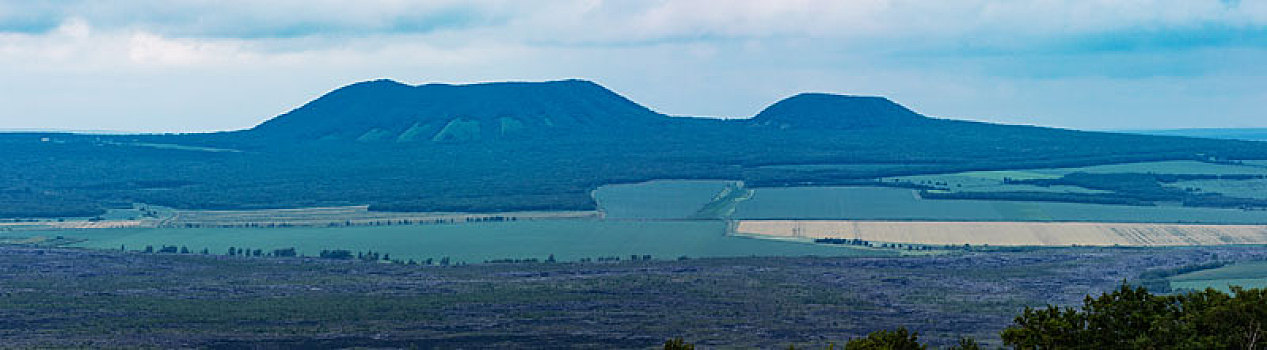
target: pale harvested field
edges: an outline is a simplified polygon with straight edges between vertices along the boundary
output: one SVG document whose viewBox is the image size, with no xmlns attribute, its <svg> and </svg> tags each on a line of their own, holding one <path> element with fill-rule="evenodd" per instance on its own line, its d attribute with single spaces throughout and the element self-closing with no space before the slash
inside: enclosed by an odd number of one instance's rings
<svg viewBox="0 0 1267 350">
<path fill-rule="evenodd" d="M 810 220 L 742 220 L 733 225 L 735 234 L 774 238 L 830 238 L 859 239 L 874 242 L 921 244 L 930 245 L 1053 246 L 1083 245 L 1088 246 L 1179 246 L 1253 244 L 1267 244 L 1267 225 L 1205 225 L 1073 222 L 1067 223 L 1037 222 L 906 222 L 884 221 Z"/>
</svg>

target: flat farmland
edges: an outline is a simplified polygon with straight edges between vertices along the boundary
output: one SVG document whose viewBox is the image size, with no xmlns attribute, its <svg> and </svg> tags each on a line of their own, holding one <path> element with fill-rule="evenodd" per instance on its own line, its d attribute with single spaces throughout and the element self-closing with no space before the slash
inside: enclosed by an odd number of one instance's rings
<svg viewBox="0 0 1267 350">
<path fill-rule="evenodd" d="M 1192 272 L 1168 278 L 1173 289 L 1181 289 L 1202 290 L 1206 288 L 1211 288 L 1228 291 L 1232 285 L 1241 286 L 1247 288 L 1267 288 L 1267 261 L 1252 261 L 1233 264 L 1213 269 Z"/>
<path fill-rule="evenodd" d="M 441 222 L 461 222 L 487 220 L 491 218 L 540 219 L 585 218 L 597 217 L 599 213 L 591 211 L 531 211 L 482 214 L 484 213 L 391 212 L 369 211 L 367 206 L 346 206 L 342 207 L 328 207 L 288 209 L 242 210 L 227 211 L 207 210 L 176 210 L 158 225 L 162 227 L 194 227 L 288 226 L 317 227 L 398 224 L 403 222 L 414 223 Z"/>
<path fill-rule="evenodd" d="M 1035 246 L 1141 246 L 1145 247 L 1267 244 L 1267 225 L 1201 225 L 1069 222 L 1062 223 L 1040 222 L 923 222 L 824 220 L 741 220 L 734 227 L 735 234 L 784 239 L 790 238 L 809 239 L 828 238 L 859 239 L 872 242 L 901 243 L 942 246 L 946 245 Z"/>
<path fill-rule="evenodd" d="M 389 254 L 394 259 L 438 260 L 447 257 L 453 262 L 480 263 L 486 260 L 509 259 L 544 259 L 553 254 L 558 261 L 576 261 L 584 258 L 617 257 L 627 259 L 632 255 L 651 255 L 653 259 L 672 260 L 681 257 L 800 256 L 863 256 L 896 255 L 890 251 L 762 240 L 725 235 L 726 223 L 721 221 L 614 221 L 568 219 L 395 226 L 357 226 L 332 228 L 298 227 L 276 228 L 169 228 L 101 229 L 43 231 L 15 231 L 3 233 L 15 239 L 60 236 L 77 241 L 71 246 L 111 250 L 142 250 L 146 247 L 183 246 L 196 253 L 206 248 L 211 254 L 225 254 L 230 247 L 263 250 L 294 248 L 302 255 L 315 256 L 322 250 L 372 251 Z"/>
<path fill-rule="evenodd" d="M 934 200 L 921 198 L 917 191 L 900 188 L 862 187 L 795 187 L 791 188 L 756 188 L 751 198 L 739 203 L 730 219 L 745 220 L 801 219 L 898 221 L 913 220 L 936 221 L 1036 221 L 1057 222 L 1074 221 L 1097 222 L 1238 224 L 1267 224 L 1267 210 L 1252 210 L 1186 207 L 1176 205 L 1134 206 L 1072 203 L 981 200 Z"/>
<path fill-rule="evenodd" d="M 605 219 L 683 219 L 693 217 L 727 188 L 737 186 L 737 181 L 679 180 L 663 180 L 639 183 L 602 186 L 593 192 L 594 197 Z"/>
<path fill-rule="evenodd" d="M 1185 160 L 1177 160 L 1175 161 L 1164 161 L 1116 164 L 1069 168 L 1037 169 L 1032 171 L 1038 173 L 1057 175 L 1061 175 L 1074 172 L 1101 173 L 1153 173 L 1176 174 L 1215 174 L 1219 175 L 1238 174 L 1267 174 L 1267 169 L 1251 161 L 1246 161 L 1241 164 L 1219 164 Z"/>
</svg>

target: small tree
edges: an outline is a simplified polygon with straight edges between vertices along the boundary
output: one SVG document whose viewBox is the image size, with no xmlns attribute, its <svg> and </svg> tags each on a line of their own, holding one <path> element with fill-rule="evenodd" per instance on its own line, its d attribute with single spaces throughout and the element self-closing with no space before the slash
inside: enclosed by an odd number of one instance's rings
<svg viewBox="0 0 1267 350">
<path fill-rule="evenodd" d="M 695 345 L 685 342 L 683 338 L 679 337 L 678 338 L 667 340 L 664 344 L 664 350 L 695 350 Z"/>
<path fill-rule="evenodd" d="M 900 327 L 894 331 L 881 330 L 871 333 L 867 337 L 849 340 L 845 345 L 845 350 L 922 350 L 927 349 L 926 345 L 919 343 L 918 338 L 918 333 L 909 331 L 904 327 Z"/>
</svg>

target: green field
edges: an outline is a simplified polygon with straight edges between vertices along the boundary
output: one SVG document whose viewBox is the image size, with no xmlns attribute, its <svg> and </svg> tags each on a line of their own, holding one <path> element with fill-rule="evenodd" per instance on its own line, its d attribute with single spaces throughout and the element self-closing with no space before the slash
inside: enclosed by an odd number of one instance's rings
<svg viewBox="0 0 1267 350">
<path fill-rule="evenodd" d="M 735 181 L 707 181 L 678 180 L 674 181 L 655 181 L 633 184 L 626 184 L 602 186 L 593 193 L 600 208 L 608 219 L 682 219 L 692 217 L 727 187 L 736 183 Z"/>
<path fill-rule="evenodd" d="M 815 255 L 822 256 L 889 255 L 893 252 L 724 236 L 726 223 L 719 221 L 675 221 L 671 222 L 576 220 L 542 220 L 509 222 L 439 225 L 318 228 L 229 229 L 99 229 L 95 230 L 6 232 L 5 235 L 52 236 L 58 235 L 85 241 L 75 246 L 94 248 L 139 250 L 148 245 L 158 248 L 163 245 L 185 246 L 196 252 L 204 248 L 221 255 L 230 247 L 269 250 L 294 246 L 301 254 L 315 255 L 322 250 L 346 249 L 353 251 L 373 251 L 390 254 L 394 259 L 418 259 L 450 257 L 456 262 L 478 263 L 487 260 L 511 258 L 532 258 L 543 259 L 552 254 L 563 261 L 612 256 L 627 258 L 631 255 L 651 255 L 657 259 L 674 259 L 682 257 L 795 256 Z"/>
<path fill-rule="evenodd" d="M 1038 169 L 1033 172 L 1060 175 L 1075 172 L 1102 173 L 1151 173 L 1178 174 L 1213 174 L 1217 175 L 1232 174 L 1267 174 L 1267 168 L 1251 165 L 1239 165 L 1217 164 L 1194 161 L 1162 161 L 1158 162 L 1150 162 L 1104 165 L 1072 168 Z"/>
<path fill-rule="evenodd" d="M 1107 193 L 1110 191 L 1096 190 L 1073 186 L 1040 186 L 1017 184 L 1004 184 L 1004 178 L 1023 180 L 1032 179 L 1050 179 L 1057 178 L 1061 176 L 1028 171 L 984 171 L 982 172 L 969 172 L 952 174 L 911 176 L 896 178 L 904 181 L 933 186 L 945 187 L 952 191 L 977 192 L 1019 191 L 1058 192 L 1081 193 Z"/>
<path fill-rule="evenodd" d="M 1213 288 L 1226 291 L 1233 285 L 1249 288 L 1267 288 L 1267 261 L 1254 261 L 1234 264 L 1214 269 L 1201 270 L 1168 278 L 1172 289 L 1184 289 L 1201 290 L 1207 288 Z"/>
<path fill-rule="evenodd" d="M 1253 180 L 1208 180 L 1180 181 L 1167 185 L 1176 188 L 1198 188 L 1205 192 L 1220 193 L 1235 197 L 1267 199 L 1267 180 L 1261 179 Z"/>
<path fill-rule="evenodd" d="M 1041 202 L 965 200 L 921 200 L 915 191 L 909 189 L 866 187 L 798 187 L 794 188 L 757 188 L 752 198 L 739 204 L 732 219 L 825 219 L 990 221 L 1089 221 L 1112 222 L 1266 224 L 1267 211 L 1247 211 L 1236 209 L 1199 208 L 1175 206 L 1159 206 L 1153 207 Z"/>
<path fill-rule="evenodd" d="M 1198 174 L 1217 175 L 1244 174 L 1267 175 L 1267 167 L 1253 164 L 1240 165 L 1216 164 L 1193 161 L 1163 161 L 1091 166 L 1085 167 L 997 171 L 980 171 L 946 174 L 909 176 L 895 178 L 915 183 L 946 187 L 953 191 L 976 192 L 1023 191 L 1085 193 L 1107 193 L 1107 191 L 1095 190 L 1072 186 L 1052 186 L 1046 187 L 1017 184 L 1005 184 L 1004 179 L 1024 180 L 1041 179 L 1053 179 L 1075 172 L 1098 173 L 1148 173 L 1171 174 Z M 1196 187 L 1208 192 L 1225 193 L 1218 190 L 1223 190 L 1230 195 L 1241 195 L 1237 191 L 1248 185 L 1240 184 L 1241 181 L 1219 180 L 1210 181 L 1187 181 L 1172 185 L 1179 187 Z"/>
</svg>

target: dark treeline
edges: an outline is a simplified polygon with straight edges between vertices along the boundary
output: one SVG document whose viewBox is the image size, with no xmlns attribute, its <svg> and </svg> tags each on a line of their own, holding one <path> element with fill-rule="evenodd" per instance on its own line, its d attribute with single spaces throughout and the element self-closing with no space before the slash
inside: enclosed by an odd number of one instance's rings
<svg viewBox="0 0 1267 350">
<path fill-rule="evenodd" d="M 1155 206 L 1154 202 L 1132 198 L 1121 197 L 1113 194 L 1073 193 L 1066 193 L 1031 191 L 954 192 L 920 191 L 920 197 L 926 199 L 965 200 L 986 200 L 1056 202 L 1140 206 Z"/>
<path fill-rule="evenodd" d="M 378 262 L 405 265 L 436 265 L 441 266 L 466 265 L 465 262 L 454 261 L 449 257 L 418 259 L 393 259 L 389 253 L 374 251 L 355 251 L 343 249 L 322 249 L 316 257 L 320 259 L 356 261 L 373 263 Z M 233 246 L 227 249 L 223 255 L 233 257 L 268 258 L 307 258 L 292 247 L 277 249 L 264 249 Z M 208 248 L 204 248 L 196 252 L 191 250 L 185 246 L 163 245 L 156 248 L 151 245 L 147 245 L 140 252 L 151 254 L 189 254 L 212 255 Z M 582 263 L 641 262 L 652 261 L 654 256 L 647 254 L 632 254 L 627 257 L 613 256 L 602 256 L 591 258 L 581 258 L 576 261 Z M 484 264 L 522 264 L 555 263 L 559 262 L 553 253 L 543 259 L 535 258 L 508 258 L 484 260 Z M 688 256 L 678 257 L 678 260 L 689 260 Z M 120 246 L 120 251 L 127 251 L 127 246 Z"/>
<path fill-rule="evenodd" d="M 280 221 L 276 222 L 252 222 L 208 224 L 200 223 L 181 223 L 174 226 L 184 228 L 280 228 L 320 226 L 330 227 L 379 226 L 440 225 L 445 224 L 486 222 L 507 222 L 520 221 L 519 217 L 514 216 L 493 215 L 489 216 L 477 216 L 458 218 L 401 219 L 365 220 L 344 220 L 321 223 Z"/>
<path fill-rule="evenodd" d="M 1158 269 L 1146 271 L 1139 276 L 1139 280 L 1137 284 L 1151 291 L 1166 293 L 1173 292 L 1168 278 L 1171 277 L 1198 271 L 1219 268 L 1227 265 L 1227 262 L 1218 261 L 1208 263 L 1189 265 L 1168 269 Z"/>
<path fill-rule="evenodd" d="M 830 238 L 818 238 L 813 241 L 819 244 L 845 245 L 886 249 L 892 249 L 914 251 L 922 251 L 933 250 L 939 248 L 945 250 L 963 250 L 965 246 L 953 246 L 949 245 L 940 247 L 936 247 L 927 245 L 921 245 L 894 243 L 881 243 L 877 244 L 869 241 L 858 239 Z"/>
<path fill-rule="evenodd" d="M 1005 179 L 1005 183 L 1042 186 L 1065 185 L 1112 192 L 1108 194 L 1044 194 L 1040 192 L 1008 192 L 1002 197 L 1021 198 L 1034 198 L 1029 200 L 1035 200 L 1069 198 L 1069 202 L 1107 204 L 1152 205 L 1156 202 L 1178 202 L 1185 206 L 1250 209 L 1267 207 L 1267 200 L 1229 196 L 1224 194 L 1203 192 L 1195 188 L 1181 188 L 1164 185 L 1182 181 L 1205 180 L 1225 180 L 1232 181 L 1264 179 L 1264 175 L 1250 174 L 1230 174 L 1226 175 L 1206 174 L 1109 173 L 1094 173 L 1074 172 L 1055 179 L 1031 179 L 1021 180 Z M 989 194 L 970 193 L 959 194 L 957 199 L 972 196 L 981 197 Z M 936 193 L 927 193 L 935 197 L 941 195 Z M 1118 200 L 1122 203 L 1110 203 Z"/>
</svg>

